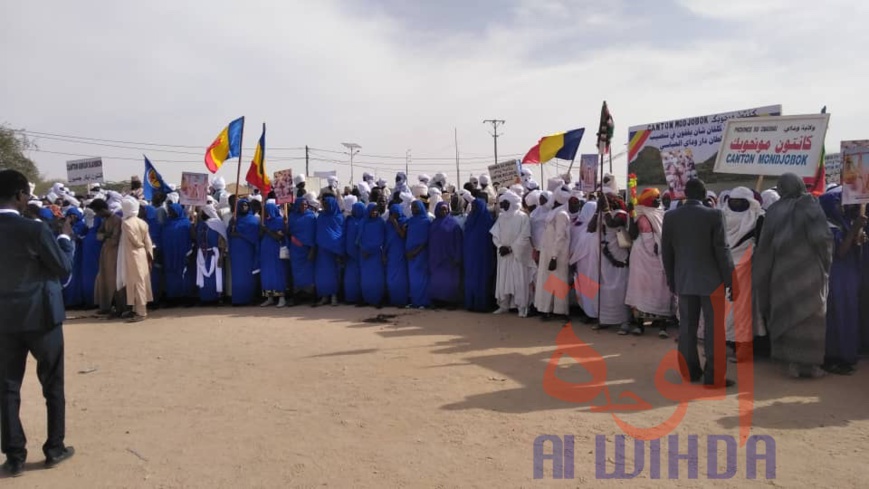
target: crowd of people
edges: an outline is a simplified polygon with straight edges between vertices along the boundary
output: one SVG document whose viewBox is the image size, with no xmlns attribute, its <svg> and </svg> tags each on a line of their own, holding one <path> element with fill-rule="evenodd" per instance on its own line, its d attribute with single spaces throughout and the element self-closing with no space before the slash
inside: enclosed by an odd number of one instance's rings
<svg viewBox="0 0 869 489">
<path fill-rule="evenodd" d="M 743 186 L 714 195 L 697 179 L 688 180 L 682 201 L 651 187 L 641 190 L 632 204 L 608 173 L 594 194 L 585 195 L 567 174 L 539 185 L 525 168 L 512 186 L 495 186 L 487 174 L 473 177 L 460 188 L 450 184 L 444 174 L 420 175 L 413 184 L 400 172 L 391 183 L 367 173 L 357 185 L 341 188 L 334 176 L 318 192 L 307 189 L 303 174 L 293 180 L 294 203 L 279 206 L 273 194 L 252 189 L 247 196 L 230 195 L 222 178 L 213 180 L 207 206 L 182 207 L 177 193 L 156 193 L 145 202 L 140 180 L 134 177 L 126 195 L 92 186 L 86 196 L 76 196 L 59 183 L 29 206 L 30 217 L 48 222 L 60 234 L 59 222 L 70 222 L 76 247 L 72 273 L 63 288 L 66 308 L 97 308 L 99 314 L 138 322 L 147 318 L 148 308 L 197 304 L 276 307 L 352 304 L 361 307 L 442 308 L 566 321 L 573 315 L 596 330 L 611 329 L 622 335 L 642 335 L 651 327 L 663 339 L 679 326 L 681 342 L 690 343 L 683 331 L 697 332 L 707 343 L 713 317 L 706 297 L 720 292 L 704 284 L 720 285 L 729 302 L 723 322 L 730 361 L 746 361 L 767 347 L 774 359 L 785 362 L 794 377 L 816 377 L 828 372 L 847 375 L 855 370 L 861 341 L 861 325 L 869 320 L 869 245 L 866 238 L 867 219 L 857 206 L 843 206 L 841 187 L 831 187 L 819 199 L 807 193 L 801 179 L 788 173 L 775 188 L 759 193 Z M 677 218 L 677 209 L 697 205 L 710 211 L 695 218 Z M 684 283 L 701 284 L 703 292 L 685 292 Z M 714 266 L 706 273 L 701 265 L 709 256 Z"/>
</svg>

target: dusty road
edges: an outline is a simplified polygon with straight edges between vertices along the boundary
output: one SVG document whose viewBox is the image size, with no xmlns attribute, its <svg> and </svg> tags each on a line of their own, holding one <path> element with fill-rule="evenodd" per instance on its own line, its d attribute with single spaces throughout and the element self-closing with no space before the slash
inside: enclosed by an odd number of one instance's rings
<svg viewBox="0 0 869 489">
<path fill-rule="evenodd" d="M 756 365 L 753 435 L 772 435 L 776 444 L 776 480 L 765 481 L 765 464 L 758 463 L 759 480 L 746 480 L 746 448 L 737 449 L 737 475 L 730 480 L 707 481 L 706 435 L 738 435 L 738 408 L 735 390 L 722 401 L 694 401 L 676 430 L 685 453 L 689 434 L 700 434 L 699 480 L 688 480 L 688 462 L 681 462 L 679 481 L 668 481 L 666 443 L 660 480 L 652 480 L 647 451 L 645 470 L 634 480 L 599 481 L 595 472 L 595 435 L 606 435 L 608 442 L 603 464 L 610 473 L 615 467 L 614 437 L 623 433 L 610 414 L 591 411 L 591 405 L 559 401 L 544 393 L 543 377 L 561 328 L 558 324 L 470 313 L 300 307 L 291 309 L 198 309 L 157 311 L 148 322 L 134 325 L 83 318 L 66 324 L 68 443 L 77 447 L 77 457 L 55 470 L 41 470 L 45 418 L 33 362 L 28 367 L 22 409 L 31 455 L 24 477 L 2 481 L 2 488 L 192 488 L 595 487 L 613 484 L 622 487 L 864 487 L 869 475 L 869 375 L 864 364 L 854 377 L 830 377 L 815 381 L 791 381 L 768 361 Z M 605 358 L 608 387 L 614 399 L 627 389 L 651 403 L 652 409 L 620 416 L 635 426 L 650 427 L 664 422 L 678 407 L 657 392 L 653 382 L 658 363 L 676 344 L 653 336 L 637 338 L 595 332 L 577 324 L 573 330 Z M 565 481 L 551 480 L 552 464 L 546 463 L 545 479 L 534 480 L 533 444 L 543 434 L 575 435 L 575 478 Z M 568 382 L 587 382 L 591 376 L 570 359 L 560 362 L 559 377 Z M 398 316 L 384 322 L 364 322 L 380 313 Z M 633 468 L 633 445 L 629 443 L 628 469 Z M 603 393 L 592 404 L 605 404 Z"/>
</svg>

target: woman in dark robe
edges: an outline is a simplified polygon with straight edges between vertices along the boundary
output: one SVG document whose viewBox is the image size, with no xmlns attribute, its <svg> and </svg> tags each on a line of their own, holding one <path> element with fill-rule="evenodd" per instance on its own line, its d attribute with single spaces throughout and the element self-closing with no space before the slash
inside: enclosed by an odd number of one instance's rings
<svg viewBox="0 0 869 489">
<path fill-rule="evenodd" d="M 294 291 L 293 301 L 300 300 L 305 296 L 314 299 L 314 256 L 317 218 L 305 198 L 298 198 L 294 205 L 294 211 L 289 218 L 291 267 Z"/>
<path fill-rule="evenodd" d="M 162 223 L 160 222 L 158 210 L 154 205 L 146 205 L 141 207 L 145 215 L 144 220 L 148 223 L 149 232 L 152 242 L 155 247 L 153 254 L 154 257 L 150 275 L 152 294 L 155 303 L 160 304 L 163 293 L 163 280 L 162 235 Z"/>
<path fill-rule="evenodd" d="M 191 297 L 195 282 L 195 269 L 191 266 L 190 253 L 193 245 L 191 237 L 191 223 L 180 204 L 173 203 L 168 205 L 168 218 L 162 229 L 162 248 L 164 272 L 166 281 L 165 290 L 167 300 L 176 304 L 182 301 L 188 301 Z"/>
<path fill-rule="evenodd" d="M 366 209 L 366 217 L 359 231 L 358 239 L 359 245 L 361 280 L 361 291 L 363 300 L 366 304 L 380 308 L 384 300 L 385 288 L 385 258 L 384 251 L 386 222 L 381 218 L 379 211 L 379 204 L 371 202 Z"/>
<path fill-rule="evenodd" d="M 477 197 L 472 203 L 472 209 L 465 222 L 463 234 L 464 292 L 466 309 L 475 312 L 491 312 L 494 294 L 494 280 L 496 265 L 495 252 L 490 233 L 494 220 L 488 211 L 486 202 Z"/>
<path fill-rule="evenodd" d="M 407 233 L 407 219 L 404 215 L 401 203 L 395 203 L 389 206 L 389 217 L 386 223 L 385 230 L 386 281 L 389 304 L 395 307 L 405 307 L 408 303 L 408 271 L 405 241 Z"/>
<path fill-rule="evenodd" d="M 286 307 L 285 293 L 287 288 L 287 261 L 280 258 L 280 250 L 287 244 L 285 224 L 279 208 L 275 203 L 268 201 L 264 207 L 264 218 L 262 234 L 260 245 L 260 265 L 263 296 L 267 299 L 260 305 L 264 307 L 273 306 L 277 302 L 277 308 Z"/>
<path fill-rule="evenodd" d="M 258 218 L 252 213 L 248 199 L 238 199 L 237 204 L 237 216 L 230 223 L 229 229 L 230 239 L 229 251 L 231 258 L 232 306 L 240 306 L 249 305 L 253 302 L 257 286 L 256 281 L 256 276 L 259 272 L 260 223 Z"/>
<path fill-rule="evenodd" d="M 365 218 L 366 205 L 360 201 L 352 205 L 351 214 L 345 221 L 345 226 L 344 233 L 346 261 L 345 262 L 343 286 L 344 286 L 344 302 L 363 306 L 360 285 L 360 279 L 359 233 Z"/>
<path fill-rule="evenodd" d="M 82 241 L 83 254 L 82 259 L 82 292 L 84 307 L 89 309 L 94 308 L 97 304 L 95 296 L 95 288 L 96 280 L 99 270 L 99 264 L 102 245 L 102 241 L 98 239 L 97 235 L 102 225 L 102 219 L 95 215 L 89 219 L 92 220 Z M 93 213 L 89 208 L 86 212 Z M 86 225 L 88 221 L 86 218 Z"/>
<path fill-rule="evenodd" d="M 407 220 L 406 255 L 408 267 L 409 297 L 411 303 L 406 307 L 412 307 L 423 309 L 430 306 L 429 287 L 429 240 L 431 224 L 423 202 L 416 200 L 411 203 L 412 216 Z"/>
<path fill-rule="evenodd" d="M 449 213 L 449 206 L 444 202 L 439 202 L 435 209 L 435 219 L 431 224 L 429 235 L 429 268 L 430 276 L 429 295 L 433 305 L 440 306 L 452 307 L 458 302 L 460 295 L 462 256 L 462 229 L 453 217 Z"/>
<path fill-rule="evenodd" d="M 338 305 L 340 261 L 344 253 L 343 230 L 344 219 L 335 197 L 327 193 L 323 198 L 323 209 L 317 218 L 316 249 L 316 272 L 315 280 L 317 297 L 321 300 L 319 305 L 333 304 Z"/>
<path fill-rule="evenodd" d="M 850 375 L 854 373 L 860 344 L 860 325 L 859 321 L 861 268 L 860 258 L 861 248 L 866 236 L 862 232 L 867 218 L 859 216 L 859 206 L 842 207 L 842 189 L 839 187 L 820 196 L 819 201 L 826 215 L 833 238 L 833 258 L 830 270 L 826 320 L 826 352 L 824 368 L 828 372 L 841 375 Z"/>
<path fill-rule="evenodd" d="M 824 363 L 828 281 L 832 259 L 832 237 L 825 215 L 816 198 L 807 193 L 805 185 L 799 176 L 789 173 L 779 178 L 777 187 L 782 198 L 767 210 L 762 234 L 753 257 L 753 279 L 759 310 L 769 332 L 772 358 L 788 364 L 789 374 L 795 377 L 811 377 L 823 375 L 820 365 Z"/>
</svg>

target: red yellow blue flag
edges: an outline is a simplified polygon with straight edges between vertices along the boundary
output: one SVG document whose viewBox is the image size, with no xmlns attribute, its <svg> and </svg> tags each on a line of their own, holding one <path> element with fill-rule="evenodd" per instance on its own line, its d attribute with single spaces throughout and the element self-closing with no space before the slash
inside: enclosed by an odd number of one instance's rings
<svg viewBox="0 0 869 489">
<path fill-rule="evenodd" d="M 268 194 L 271 190 L 270 180 L 265 168 L 265 143 L 266 127 L 263 123 L 263 131 L 256 148 L 255 153 L 248 171 L 246 175 L 246 181 L 250 184 L 257 188 L 264 194 Z"/>
<path fill-rule="evenodd" d="M 223 129 L 206 151 L 205 156 L 205 164 L 208 170 L 212 173 L 216 173 L 220 168 L 226 159 L 239 156 L 241 150 L 244 121 L 244 117 L 240 117 L 232 122 Z"/>
</svg>

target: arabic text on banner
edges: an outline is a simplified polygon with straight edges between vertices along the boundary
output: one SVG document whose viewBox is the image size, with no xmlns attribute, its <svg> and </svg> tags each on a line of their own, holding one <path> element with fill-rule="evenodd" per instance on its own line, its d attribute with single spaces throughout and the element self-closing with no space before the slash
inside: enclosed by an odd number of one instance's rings
<svg viewBox="0 0 869 489">
<path fill-rule="evenodd" d="M 736 111 L 629 127 L 629 163 L 633 162 L 644 148 L 653 147 L 663 151 L 669 150 L 690 149 L 695 161 L 704 162 L 715 155 L 723 137 L 724 125 L 729 119 L 763 116 L 774 116 L 781 115 L 782 105 L 776 105 Z"/>
<path fill-rule="evenodd" d="M 104 178 L 103 173 L 103 166 L 101 157 L 91 158 L 67 161 L 66 163 L 67 169 L 67 184 L 72 185 L 80 185 L 94 183 L 102 183 Z"/>
<path fill-rule="evenodd" d="M 825 179 L 827 184 L 841 184 L 842 161 L 841 157 L 841 153 L 834 153 L 830 154 L 826 154 L 824 163 L 825 167 Z"/>
<path fill-rule="evenodd" d="M 275 171 L 272 186 L 274 193 L 277 205 L 290 204 L 294 202 L 294 187 L 292 169 Z"/>
<path fill-rule="evenodd" d="M 859 140 L 857 141 L 842 141 L 841 146 L 842 167 L 841 178 L 843 197 L 842 201 L 844 205 L 855 204 L 869 204 L 869 140 Z"/>
<path fill-rule="evenodd" d="M 744 119 L 733 119 L 727 122 L 723 140 L 714 167 L 715 173 L 779 176 L 786 173 L 793 173 L 801 177 L 812 177 L 816 174 L 822 153 L 829 120 L 829 113 L 780 117 L 759 117 Z"/>
<path fill-rule="evenodd" d="M 587 193 L 594 192 L 597 187 L 598 178 L 599 156 L 598 154 L 584 154 L 580 156 L 580 179 L 581 191 Z"/>
<path fill-rule="evenodd" d="M 511 160 L 488 166 L 488 172 L 493 185 L 496 184 L 501 187 L 508 187 L 518 182 L 517 164 L 515 160 Z"/>
<path fill-rule="evenodd" d="M 207 204 L 208 190 L 208 174 L 200 173 L 182 172 L 182 181 L 179 194 L 180 199 L 180 204 L 184 206 L 202 206 Z"/>
</svg>

